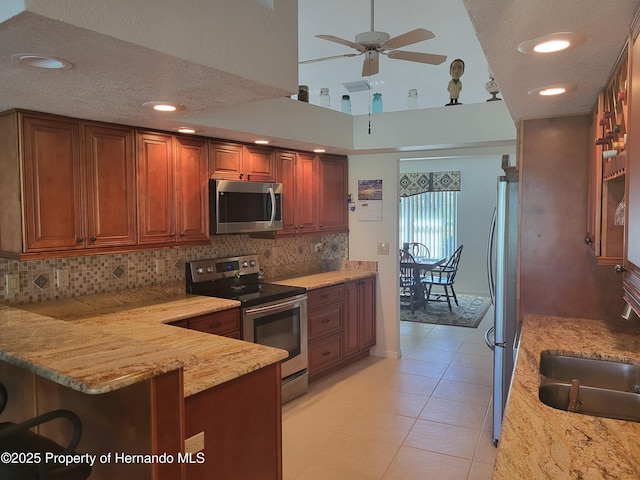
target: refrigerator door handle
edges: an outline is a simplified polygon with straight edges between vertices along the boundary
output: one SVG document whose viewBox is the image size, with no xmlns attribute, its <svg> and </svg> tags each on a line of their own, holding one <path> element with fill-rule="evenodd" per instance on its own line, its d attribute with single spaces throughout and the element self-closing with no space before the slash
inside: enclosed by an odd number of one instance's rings
<svg viewBox="0 0 640 480">
<path fill-rule="evenodd" d="M 502 348 L 506 347 L 506 342 L 500 342 L 496 343 L 495 340 L 495 328 L 496 327 L 492 326 L 485 332 L 484 339 L 487 346 L 492 350 L 494 350 L 496 346 Z M 491 339 L 492 334 L 494 337 L 492 341 Z"/>
</svg>

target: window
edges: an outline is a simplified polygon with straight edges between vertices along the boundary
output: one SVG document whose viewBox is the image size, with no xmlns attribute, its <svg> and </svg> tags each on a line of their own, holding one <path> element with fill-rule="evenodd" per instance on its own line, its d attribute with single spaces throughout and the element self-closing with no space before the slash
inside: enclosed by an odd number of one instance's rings
<svg viewBox="0 0 640 480">
<path fill-rule="evenodd" d="M 399 235 L 400 245 L 407 242 L 417 242 L 425 244 L 429 249 L 432 257 L 451 257 L 457 246 L 457 209 L 458 191 L 433 191 L 401 198 L 399 222 L 400 233 Z"/>
</svg>

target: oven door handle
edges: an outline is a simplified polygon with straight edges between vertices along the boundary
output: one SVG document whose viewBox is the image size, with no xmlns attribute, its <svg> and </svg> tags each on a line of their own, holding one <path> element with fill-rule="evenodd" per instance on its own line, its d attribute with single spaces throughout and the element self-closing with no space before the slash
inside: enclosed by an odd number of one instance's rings
<svg viewBox="0 0 640 480">
<path fill-rule="evenodd" d="M 299 307 L 301 303 L 306 299 L 306 295 L 302 295 L 286 301 L 273 303 L 265 306 L 250 307 L 245 309 L 245 314 L 255 316 L 253 315 L 258 315 L 280 311 L 289 309 L 293 307 Z"/>
</svg>

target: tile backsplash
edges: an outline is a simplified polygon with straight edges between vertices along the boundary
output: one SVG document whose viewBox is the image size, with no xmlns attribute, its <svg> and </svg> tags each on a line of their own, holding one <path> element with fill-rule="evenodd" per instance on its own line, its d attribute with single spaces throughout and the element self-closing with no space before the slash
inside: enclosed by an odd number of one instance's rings
<svg viewBox="0 0 640 480">
<path fill-rule="evenodd" d="M 210 258 L 215 258 L 254 253 L 258 254 L 260 265 L 265 269 L 265 281 L 338 269 L 344 260 L 348 259 L 348 233 L 273 239 L 258 239 L 243 235 L 213 236 L 210 246 L 183 247 L 123 253 L 24 261 L 0 259 L 0 290 L 4 304 L 10 305 L 39 302 L 141 287 L 152 286 L 170 283 L 185 283 L 185 262 Z M 18 291 L 8 292 L 6 282 L 17 281 Z M 321 244 L 321 251 L 316 252 L 316 244 Z"/>
</svg>

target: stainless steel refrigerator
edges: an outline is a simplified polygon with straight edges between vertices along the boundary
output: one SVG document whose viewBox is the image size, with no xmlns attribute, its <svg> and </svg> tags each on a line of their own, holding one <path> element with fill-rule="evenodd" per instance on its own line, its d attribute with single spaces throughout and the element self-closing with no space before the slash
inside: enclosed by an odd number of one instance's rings
<svg viewBox="0 0 640 480">
<path fill-rule="evenodd" d="M 485 342 L 494 351 L 493 368 L 493 439 L 496 446 L 500 437 L 502 421 L 515 363 L 520 330 L 517 318 L 517 271 L 518 249 L 518 173 L 516 169 L 503 166 L 506 174 L 498 178 L 497 187 L 497 204 L 493 217 L 489 234 L 487 261 L 489 288 L 494 308 L 494 323 L 485 334 Z"/>
</svg>

